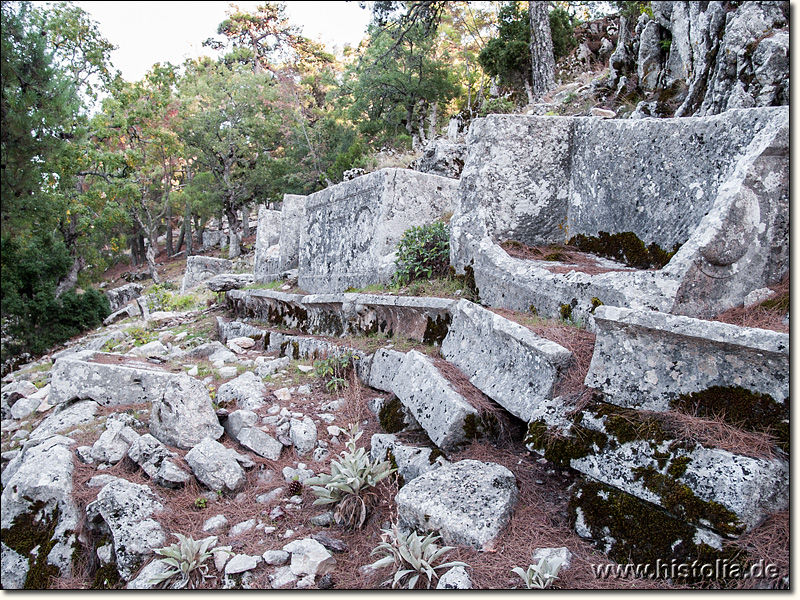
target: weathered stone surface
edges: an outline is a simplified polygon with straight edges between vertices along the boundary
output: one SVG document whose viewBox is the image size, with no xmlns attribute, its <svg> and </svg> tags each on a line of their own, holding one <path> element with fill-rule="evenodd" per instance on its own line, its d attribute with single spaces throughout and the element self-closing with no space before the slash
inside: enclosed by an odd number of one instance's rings
<svg viewBox="0 0 800 600">
<path fill-rule="evenodd" d="M 440 577 L 435 589 L 442 589 L 446 590 L 453 589 L 472 589 L 472 583 L 464 567 L 458 566 L 449 569 Z"/>
<path fill-rule="evenodd" d="M 182 295 L 199 284 L 217 275 L 225 273 L 230 273 L 233 269 L 233 263 L 229 260 L 218 258 L 194 255 L 187 258 L 185 270 L 180 291 Z"/>
<path fill-rule="evenodd" d="M 453 179 L 459 179 L 463 168 L 466 154 L 466 146 L 462 143 L 456 143 L 443 139 L 436 139 L 430 141 L 424 150 L 423 156 L 409 165 L 412 170 Z"/>
<path fill-rule="evenodd" d="M 130 356 L 146 357 L 153 356 L 162 356 L 168 353 L 167 347 L 160 341 L 156 340 L 134 348 L 127 354 Z"/>
<path fill-rule="evenodd" d="M 281 443 L 260 429 L 255 427 L 247 427 L 240 430 L 236 439 L 239 443 L 260 456 L 272 460 L 278 460 L 283 447 Z"/>
<path fill-rule="evenodd" d="M 230 292 L 226 295 L 227 305 L 237 316 L 257 319 L 275 325 L 280 325 L 314 335 L 372 334 L 382 333 L 388 336 L 400 335 L 430 344 L 439 344 L 446 334 L 450 319 L 449 308 L 455 304 L 454 300 L 435 298 L 393 296 L 351 293 L 309 295 L 288 294 L 271 290 L 239 290 Z"/>
<path fill-rule="evenodd" d="M 317 440 L 317 429 L 315 423 L 311 418 L 306 416 L 301 420 L 292 418 L 290 422 L 290 431 L 289 435 L 296 452 L 301 456 L 306 455 L 314 450 Z"/>
<path fill-rule="evenodd" d="M 569 365 L 572 359 L 572 353 L 556 343 L 533 334 L 530 330 L 466 300 L 462 300 L 452 309 L 453 319 L 449 332 L 442 345 L 442 357 L 456 366 L 469 377 L 471 383 L 514 415 L 526 421 L 530 420 L 531 412 L 542 400 L 552 397 L 553 388 L 560 375 Z"/>
<path fill-rule="evenodd" d="M 49 416 L 35 429 L 30 433 L 29 440 L 44 439 L 58 433 L 67 433 L 81 426 L 89 425 L 95 422 L 97 412 L 99 407 L 97 403 L 91 400 L 86 400 L 56 407 L 53 413 Z"/>
<path fill-rule="evenodd" d="M 217 317 L 217 332 L 221 343 L 224 344 L 230 339 L 245 336 L 252 338 L 256 343 L 254 348 L 259 349 L 264 349 L 265 345 L 268 346 L 268 340 L 271 333 L 267 330 L 256 326 L 250 323 L 246 323 L 239 321 L 231 321 L 221 317 Z"/>
<path fill-rule="evenodd" d="M 789 335 L 773 331 L 739 327 L 734 325 L 648 311 L 638 311 L 601 305 L 596 312 L 597 337 L 591 364 L 585 381 L 587 386 L 601 390 L 606 401 L 621 406 L 663 411 L 670 409 L 670 403 L 681 395 L 701 391 L 713 386 L 734 386 L 769 395 L 780 404 L 789 398 Z"/>
<path fill-rule="evenodd" d="M 75 441 L 59 436 L 51 436 L 44 440 L 25 443 L 20 454 L 10 462 L 2 474 L 3 491 L 0 506 L 0 527 L 3 531 L 3 542 L 16 554 L 22 557 L 23 565 L 18 558 L 4 550 L 2 570 L 4 588 L 9 574 L 7 570 L 21 563 L 23 586 L 26 575 L 43 577 L 42 569 L 48 564 L 55 566 L 62 575 L 67 576 L 71 573 L 73 555 L 77 544 L 76 534 L 80 519 L 72 494 L 73 459 L 69 446 Z M 36 549 L 26 549 L 15 545 L 27 536 L 40 536 L 39 553 L 28 553 Z M 54 544 L 45 555 L 43 547 L 51 540 Z M 16 581 L 12 575 L 9 579 Z"/>
<path fill-rule="evenodd" d="M 226 575 L 230 575 L 242 573 L 255 569 L 262 560 L 260 556 L 236 555 L 227 562 L 224 571 Z"/>
<path fill-rule="evenodd" d="M 431 223 L 452 208 L 457 181 L 401 169 L 383 169 L 351 181 L 340 183 L 308 196 L 306 203 L 306 228 L 302 235 L 299 258 L 299 286 L 313 293 L 341 292 L 350 287 L 361 287 L 371 284 L 388 282 L 395 270 L 394 255 L 397 244 L 405 231 L 411 227 Z"/>
<path fill-rule="evenodd" d="M 704 529 L 711 529 L 722 535 L 736 536 L 755 527 L 770 513 L 788 509 L 788 465 L 783 458 L 754 458 L 670 437 L 656 421 L 635 411 L 600 404 L 588 407 L 573 417 L 566 417 L 566 407 L 551 411 L 543 411 L 541 418 L 531 423 L 526 441 L 527 447 L 554 462 L 571 467 L 595 480 L 614 487 L 667 510 L 677 517 Z M 559 437 L 548 440 L 547 428 L 559 432 Z"/>
<path fill-rule="evenodd" d="M 154 588 L 159 584 L 152 581 L 173 568 L 158 560 L 152 560 L 140 570 L 138 575 L 127 583 L 126 589 L 139 590 L 149 590 Z"/>
<path fill-rule="evenodd" d="M 92 447 L 91 456 L 94 461 L 104 463 L 115 464 L 122 460 L 126 455 L 134 442 L 141 436 L 128 425 L 125 420 L 110 416 L 106 422 L 106 429 Z"/>
<path fill-rule="evenodd" d="M 217 393 L 216 400 L 217 404 L 222 405 L 229 403 L 233 403 L 239 408 L 245 410 L 256 410 L 262 407 L 266 401 L 264 399 L 267 392 L 266 387 L 260 377 L 251 371 L 247 371 L 238 377 L 220 386 Z"/>
<path fill-rule="evenodd" d="M 130 580 L 156 548 L 164 547 L 167 538 L 161 526 L 153 517 L 164 509 L 157 495 L 152 492 L 148 486 L 135 484 L 122 479 L 116 479 L 103 487 L 98 494 L 97 499 L 86 507 L 87 517 L 90 528 L 100 529 L 107 528 L 113 539 L 117 568 L 123 580 Z"/>
<path fill-rule="evenodd" d="M 473 460 L 464 460 L 422 475 L 408 483 L 400 490 L 396 497 L 399 525 L 424 531 L 431 530 L 438 531 L 445 544 L 470 546 L 477 549 L 482 549 L 494 540 L 509 520 L 518 496 L 515 477 L 508 469 L 495 463 L 484 463 Z"/>
<path fill-rule="evenodd" d="M 293 574 L 299 576 L 312 575 L 317 576 L 321 576 L 331 572 L 335 568 L 336 560 L 328 550 L 319 542 L 311 538 L 307 538 L 300 540 L 296 540 L 284 546 L 282 550 L 291 554 L 291 560 L 290 569 Z"/>
<path fill-rule="evenodd" d="M 229 437 L 235 440 L 238 440 L 239 433 L 242 429 L 256 426 L 258 422 L 258 416 L 255 412 L 248 410 L 237 410 L 230 413 L 224 425 L 224 429 Z"/>
<path fill-rule="evenodd" d="M 269 252 L 270 248 L 279 243 L 281 232 L 281 222 L 282 218 L 281 211 L 271 210 L 260 204 L 258 216 L 258 226 L 256 238 L 254 265 L 254 282 L 259 283 L 265 283 L 271 280 L 267 276 L 280 271 L 280 263 L 279 256 Z"/>
<path fill-rule="evenodd" d="M 131 362 L 121 355 L 104 353 L 100 354 L 106 362 L 90 362 L 95 356 L 95 352 L 87 351 L 58 359 L 51 370 L 51 390 L 48 400 L 50 404 L 55 405 L 77 398 L 82 399 L 91 399 L 103 406 L 113 406 L 143 403 L 162 395 L 165 387 L 179 376 L 159 366 L 142 362 Z M 120 364 L 105 364 L 111 360 Z"/>
<path fill-rule="evenodd" d="M 144 472 L 159 486 L 174 488 L 180 487 L 188 481 L 191 476 L 176 465 L 173 461 L 175 454 L 150 434 L 145 434 L 133 442 L 128 452 L 128 457 L 141 467 Z"/>
<path fill-rule="evenodd" d="M 307 196 L 285 194 L 282 202 L 280 232 L 280 255 L 279 266 L 280 272 L 298 268 L 299 253 L 302 234 L 306 227 L 306 208 Z"/>
<path fill-rule="evenodd" d="M 24 587 L 29 570 L 29 564 L 28 559 L 11 549 L 2 542 L 0 545 L 1 558 L 0 567 L 0 574 L 2 578 L 3 589 L 9 590 L 24 589 Z"/>
<path fill-rule="evenodd" d="M 214 491 L 238 492 L 245 484 L 245 473 L 239 463 L 239 454 L 210 438 L 206 438 L 189 451 L 185 458 L 199 481 Z"/>
<path fill-rule="evenodd" d="M 434 454 L 432 448 L 411 446 L 400 443 L 396 436 L 392 434 L 374 434 L 371 439 L 370 456 L 373 461 L 380 461 L 392 459 L 393 465 L 396 465 L 397 473 L 402 479 L 406 483 L 425 473 L 450 464 L 443 456 Z"/>
<path fill-rule="evenodd" d="M 476 121 L 471 128 L 470 149 L 459 189 L 460 205 L 451 222 L 451 262 L 459 273 L 469 267 L 483 304 L 520 310 L 535 308 L 540 315 L 559 318 L 562 306 L 571 305 L 572 317 L 592 325 L 593 299 L 606 304 L 706 317 L 740 304 L 750 291 L 778 281 L 787 271 L 788 225 L 788 108 L 779 107 L 732 111 L 717 116 L 692 119 L 601 120 L 579 117 L 553 118 L 497 115 Z M 527 243 L 547 243 L 542 229 L 552 232 L 552 240 L 562 243 L 576 234 L 633 233 L 647 246 L 654 243 L 669 252 L 677 244 L 684 244 L 662 271 L 623 271 L 589 275 L 578 271 L 553 273 L 553 262 L 512 259 L 496 244 L 508 237 Z M 526 169 L 514 167 L 510 178 L 492 176 L 485 157 L 491 145 L 494 153 L 508 153 L 508 162 L 519 153 L 529 155 L 541 143 L 551 149 L 538 160 L 535 171 L 560 180 L 559 186 L 535 185 L 528 195 L 554 203 L 546 215 L 561 214 L 558 222 L 543 221 L 537 204 L 510 201 L 529 180 Z M 525 137 L 527 126 L 552 139 Z M 506 130 L 518 132 L 505 142 Z M 507 207 L 497 199 L 508 197 Z M 516 229 L 505 222 L 521 223 Z"/>
<path fill-rule="evenodd" d="M 105 294 L 109 301 L 110 306 L 110 310 L 113 314 L 133 300 L 139 297 L 144 288 L 141 284 L 135 283 L 130 283 L 111 290 L 107 290 Z"/>
<path fill-rule="evenodd" d="M 254 283 L 254 276 L 251 274 L 220 274 L 208 279 L 205 283 L 206 287 L 211 291 L 216 292 L 225 292 L 234 289 L 239 289 L 245 287 Z"/>
<path fill-rule="evenodd" d="M 12 416 L 11 410 L 16 402 L 21 399 L 34 395 L 38 392 L 38 388 L 29 381 L 18 381 L 2 386 L 2 391 L 0 397 L 0 406 L 2 406 L 2 418 L 6 419 Z M 13 417 L 17 419 L 22 417 Z"/>
<path fill-rule="evenodd" d="M 405 358 L 405 354 L 391 349 L 378 349 L 373 356 L 368 385 L 373 388 L 388 392 L 392 392 L 392 382 L 401 366 Z"/>
<path fill-rule="evenodd" d="M 466 440 L 465 423 L 470 414 L 474 420 L 478 415 L 477 411 L 465 398 L 455 391 L 450 383 L 442 375 L 430 359 L 420 352 L 413 350 L 408 352 L 392 383 L 392 391 L 409 410 L 434 443 L 443 450 L 452 450 Z"/>
<path fill-rule="evenodd" d="M 561 566 L 561 570 L 564 571 L 570 568 L 573 555 L 571 551 L 565 547 L 561 547 L 557 548 L 539 548 L 534 551 L 532 557 L 532 564 L 536 564 L 538 565 L 541 560 L 545 560 L 549 563 L 553 563 L 553 561 L 559 561 Z"/>
<path fill-rule="evenodd" d="M 220 425 L 207 390 L 201 382 L 185 374 L 181 373 L 167 383 L 160 395 L 153 399 L 150 420 L 150 433 L 165 444 L 185 449 L 191 448 L 206 438 L 218 439 L 224 432 L 224 428 Z"/>
</svg>

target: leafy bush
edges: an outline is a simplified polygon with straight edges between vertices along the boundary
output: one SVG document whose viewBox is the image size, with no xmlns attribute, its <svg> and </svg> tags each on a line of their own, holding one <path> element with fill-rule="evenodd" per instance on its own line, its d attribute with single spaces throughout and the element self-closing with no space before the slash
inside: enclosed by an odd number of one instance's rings
<svg viewBox="0 0 800 600">
<path fill-rule="evenodd" d="M 197 298 L 191 294 L 182 295 L 171 292 L 177 287 L 171 282 L 166 282 L 152 287 L 149 293 L 149 302 L 151 310 L 172 311 L 184 311 L 194 309 L 198 303 Z"/>
<path fill-rule="evenodd" d="M 331 474 L 321 474 L 305 481 L 317 498 L 313 504 L 335 504 L 334 519 L 337 523 L 358 529 L 363 526 L 370 511 L 377 500 L 377 495 L 374 491 L 375 485 L 395 471 L 387 461 L 373 462 L 369 457 L 364 448 L 356 448 L 356 443 L 363 433 L 355 423 L 348 433 L 349 439 L 345 444 L 346 449 L 341 453 L 341 460 L 331 460 Z"/>
<path fill-rule="evenodd" d="M 328 391 L 330 392 L 349 387 L 347 377 L 354 367 L 354 361 L 358 359 L 351 351 L 344 354 L 314 361 L 314 366 L 316 374 L 326 380 L 325 384 Z"/>
<path fill-rule="evenodd" d="M 577 45 L 577 41 L 574 35 L 574 30 L 575 24 L 572 18 L 567 11 L 559 7 L 555 7 L 549 13 L 549 18 L 553 45 L 554 57 L 556 61 L 563 57 L 568 55 Z"/>
<path fill-rule="evenodd" d="M 484 117 L 489 114 L 508 114 L 513 112 L 515 107 L 514 103 L 512 101 L 502 98 L 493 98 L 486 101 L 480 109 L 479 112 L 479 116 Z"/>
<path fill-rule="evenodd" d="M 160 584 L 172 580 L 176 580 L 169 586 L 173 589 L 193 588 L 203 579 L 208 578 L 208 566 L 203 563 L 213 555 L 209 550 L 217 541 L 217 536 L 211 536 L 198 541 L 181 534 L 174 534 L 180 542 L 153 551 L 158 554 L 167 558 L 157 559 L 171 569 L 151 579 L 150 584 Z"/>
<path fill-rule="evenodd" d="M 528 589 L 546 589 L 558 578 L 558 574 L 563 562 L 561 558 L 555 558 L 550 561 L 542 558 L 537 565 L 530 565 L 526 571 L 519 567 L 515 567 L 512 572 L 518 574 L 526 584 Z"/>
<path fill-rule="evenodd" d="M 450 253 L 449 232 L 447 225 L 442 222 L 437 222 L 433 224 L 413 227 L 405 232 L 398 246 L 398 253 L 396 261 L 397 269 L 394 276 L 394 282 L 403 285 L 419 278 L 441 277 L 448 273 Z"/>
<path fill-rule="evenodd" d="M 384 556 L 369 566 L 376 568 L 391 566 L 396 570 L 391 584 L 393 588 L 402 587 L 409 589 L 415 588 L 421 576 L 427 576 L 427 586 L 429 590 L 434 579 L 438 577 L 435 570 L 451 568 L 456 566 L 467 567 L 465 563 L 458 561 L 453 561 L 440 564 L 436 564 L 446 553 L 454 548 L 450 546 L 437 546 L 438 536 L 430 532 L 424 539 L 415 530 L 407 534 L 401 533 L 394 524 L 391 529 L 382 530 L 381 542 L 373 550 L 370 554 L 383 553 Z"/>
</svg>

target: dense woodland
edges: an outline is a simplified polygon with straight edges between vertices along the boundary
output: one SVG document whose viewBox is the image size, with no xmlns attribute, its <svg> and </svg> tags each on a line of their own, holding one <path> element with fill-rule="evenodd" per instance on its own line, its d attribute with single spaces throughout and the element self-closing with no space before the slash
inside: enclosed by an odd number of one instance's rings
<svg viewBox="0 0 800 600">
<path fill-rule="evenodd" d="M 284 194 L 307 194 L 341 181 L 344 170 L 374 167 L 376 151 L 419 149 L 457 113 L 466 120 L 492 112 L 510 112 L 534 100 L 554 85 L 554 63 L 574 48 L 573 27 L 607 9 L 619 9 L 633 13 L 647 9 L 647 2 L 372 2 L 372 22 L 362 43 L 335 56 L 300 33 L 279 4 L 265 4 L 252 14 L 232 8 L 221 19 L 216 36 L 203 42 L 217 58 L 203 58 L 180 65 L 155 64 L 141 81 L 124 81 L 109 60 L 114 40 L 104 40 L 90 14 L 67 2 L 44 6 L 4 1 L 2 5 L 2 288 L 3 358 L 23 353 L 38 354 L 86 328 L 98 325 L 109 309 L 105 297 L 90 285 L 119 260 L 147 266 L 158 284 L 155 256 L 198 250 L 205 225 L 212 217 L 230 223 L 230 257 L 240 254 L 241 215 L 263 203 L 280 202 Z"/>
</svg>

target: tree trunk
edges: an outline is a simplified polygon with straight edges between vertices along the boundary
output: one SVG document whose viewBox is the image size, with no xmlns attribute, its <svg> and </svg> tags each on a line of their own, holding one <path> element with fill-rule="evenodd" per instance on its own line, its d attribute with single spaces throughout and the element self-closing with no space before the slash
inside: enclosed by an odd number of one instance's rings
<svg viewBox="0 0 800 600">
<path fill-rule="evenodd" d="M 169 204 L 166 209 L 166 213 L 165 217 L 166 223 L 166 251 L 168 257 L 172 257 L 175 253 L 173 245 L 173 237 L 172 214 L 172 208 Z"/>
<path fill-rule="evenodd" d="M 145 246 L 146 250 L 145 255 L 148 266 L 148 270 L 155 284 L 160 284 L 161 281 L 157 271 L 155 260 L 156 255 L 156 251 L 150 237 L 146 237 L 145 240 Z"/>
<path fill-rule="evenodd" d="M 532 62 L 532 85 L 534 98 L 540 98 L 555 86 L 555 64 L 548 12 L 549 2 L 529 0 L 528 5 L 530 14 L 531 36 L 530 46 Z"/>
<path fill-rule="evenodd" d="M 534 99 L 533 92 L 530 81 L 526 79 L 524 80 L 525 88 L 528 100 L 528 104 L 532 104 L 534 103 Z"/>
<path fill-rule="evenodd" d="M 186 229 L 185 220 L 184 220 L 179 231 L 178 238 L 175 248 L 175 254 L 179 253 L 184 242 Z"/>
<path fill-rule="evenodd" d="M 59 298 L 64 293 L 76 287 L 79 272 L 85 267 L 85 260 L 81 257 L 75 258 L 71 267 L 67 274 L 58 284 L 55 293 L 55 298 Z"/>
<path fill-rule="evenodd" d="M 202 248 L 203 244 L 203 238 L 204 224 L 201 217 L 198 215 L 194 215 L 195 239 L 198 247 Z"/>
<path fill-rule="evenodd" d="M 184 226 L 186 238 L 186 256 L 187 258 L 193 254 L 193 247 L 192 224 L 192 218 L 191 211 L 187 208 L 186 212 L 184 216 Z"/>
</svg>

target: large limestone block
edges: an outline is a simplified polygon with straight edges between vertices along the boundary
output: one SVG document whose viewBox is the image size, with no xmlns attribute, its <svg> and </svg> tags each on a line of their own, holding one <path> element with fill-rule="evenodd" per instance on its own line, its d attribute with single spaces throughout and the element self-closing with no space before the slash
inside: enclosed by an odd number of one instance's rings
<svg viewBox="0 0 800 600">
<path fill-rule="evenodd" d="M 439 532 L 444 544 L 470 546 L 479 550 L 489 546 L 509 521 L 518 497 L 518 491 L 515 477 L 508 469 L 495 463 L 485 463 L 473 460 L 464 460 L 421 475 L 405 485 L 395 497 L 400 525 L 422 531 L 434 530 Z"/>
<path fill-rule="evenodd" d="M 153 400 L 150 421 L 150 433 L 165 444 L 185 449 L 191 448 L 206 438 L 218 439 L 224 432 L 215 413 L 209 393 L 201 382 L 185 374 L 180 374 L 164 387 L 161 395 Z"/>
<path fill-rule="evenodd" d="M 280 255 L 279 266 L 280 272 L 298 268 L 298 263 L 302 233 L 305 229 L 306 207 L 307 196 L 285 194 L 282 205 L 280 228 Z"/>
<path fill-rule="evenodd" d="M 0 527 L 3 531 L 3 543 L 22 558 L 11 561 L 22 571 L 20 579 L 24 582 L 26 575 L 44 577 L 42 570 L 48 564 L 55 566 L 62 575 L 70 576 L 73 556 L 78 545 L 76 534 L 80 520 L 72 495 L 73 455 L 69 447 L 74 441 L 61 436 L 51 436 L 44 440 L 27 442 L 17 456 L 4 470 L 2 500 L 0 504 Z M 3 550 L 3 586 L 6 587 L 6 561 L 15 556 Z M 36 547 L 24 547 L 32 538 L 38 542 Z M 45 551 L 52 540 L 53 547 Z"/>
<path fill-rule="evenodd" d="M 396 247 L 404 232 L 411 227 L 431 223 L 453 208 L 457 181 L 403 169 L 384 169 L 331 187 L 306 197 L 306 225 L 300 245 L 298 286 L 313 293 L 341 292 L 350 287 L 361 287 L 371 284 L 389 282 L 395 269 L 394 263 Z"/>
<path fill-rule="evenodd" d="M 51 372 L 51 388 L 48 402 L 54 406 L 74 399 L 91 399 L 103 406 L 113 406 L 142 403 L 153 400 L 162 395 L 166 385 L 179 376 L 158 366 L 139 361 L 132 361 L 118 354 L 99 353 L 89 351 L 59 358 L 55 363 Z M 105 362 L 94 362 L 95 358 Z"/>
<path fill-rule="evenodd" d="M 407 353 L 401 366 L 392 382 L 392 391 L 411 413 L 433 442 L 443 450 L 452 450 L 467 440 L 465 426 L 469 418 L 478 419 L 478 412 L 465 398 L 458 393 L 430 359 L 415 349 Z"/>
<path fill-rule="evenodd" d="M 405 354 L 394 350 L 381 348 L 376 351 L 373 356 L 368 383 L 370 387 L 383 391 L 392 392 L 392 382 L 397 374 L 405 358 Z"/>
<path fill-rule="evenodd" d="M 663 508 L 675 516 L 702 528 L 714 530 L 721 535 L 735 537 L 758 526 L 770 513 L 789 509 L 789 474 L 787 462 L 782 458 L 756 458 L 701 444 L 695 441 L 676 437 L 670 431 L 669 420 L 660 421 L 645 413 L 601 403 L 589 406 L 574 416 L 567 416 L 568 406 L 555 406 L 555 400 L 552 407 L 541 408 L 537 419 L 530 424 L 526 444 L 529 449 L 558 464 L 571 467 L 595 480 Z"/>
<path fill-rule="evenodd" d="M 104 292 L 109 300 L 110 308 L 112 313 L 118 310 L 136 298 L 138 298 L 143 290 L 143 285 L 136 283 L 130 283 L 114 289 Z"/>
<path fill-rule="evenodd" d="M 561 372 L 567 368 L 572 358 L 571 352 L 556 343 L 533 334 L 529 329 L 466 300 L 461 300 L 453 310 L 453 320 L 449 332 L 442 345 L 442 356 L 457 367 L 469 377 L 471 383 L 514 415 L 526 421 L 530 420 L 533 409 L 542 401 L 552 397 L 553 388 Z"/>
<path fill-rule="evenodd" d="M 233 264 L 230 260 L 218 258 L 194 255 L 187 258 L 185 271 L 181 286 L 181 294 L 185 293 L 202 282 L 224 273 L 230 273 L 233 269 Z"/>
<path fill-rule="evenodd" d="M 166 542 L 166 535 L 160 524 L 153 517 L 162 512 L 164 507 L 159 498 L 148 486 L 135 484 L 123 479 L 116 478 L 101 489 L 95 501 L 88 505 L 86 510 L 90 528 L 110 531 L 113 540 L 116 565 L 122 579 L 128 581 L 148 559 L 155 549 L 163 547 Z"/>
<path fill-rule="evenodd" d="M 279 243 L 281 230 L 281 211 L 271 210 L 260 204 L 258 215 L 258 225 L 256 238 L 254 264 L 254 279 L 256 283 L 265 283 L 270 280 L 265 276 L 279 271 L 278 260 L 269 253 L 269 248 Z"/>
<path fill-rule="evenodd" d="M 251 371 L 247 371 L 238 377 L 220 386 L 217 393 L 216 400 L 217 404 L 221 406 L 224 404 L 230 403 L 243 410 L 256 410 L 264 405 L 266 393 L 266 387 L 261 378 Z"/>
<path fill-rule="evenodd" d="M 789 393 L 789 335 L 773 331 L 738 326 L 651 311 L 639 311 L 601 305 L 595 313 L 597 335 L 594 353 L 585 382 L 587 386 L 601 390 L 606 401 L 620 406 L 662 411 L 670 409 L 670 404 L 682 395 L 702 391 L 714 386 L 735 386 L 771 396 L 778 404 L 787 401 Z"/>
</svg>

